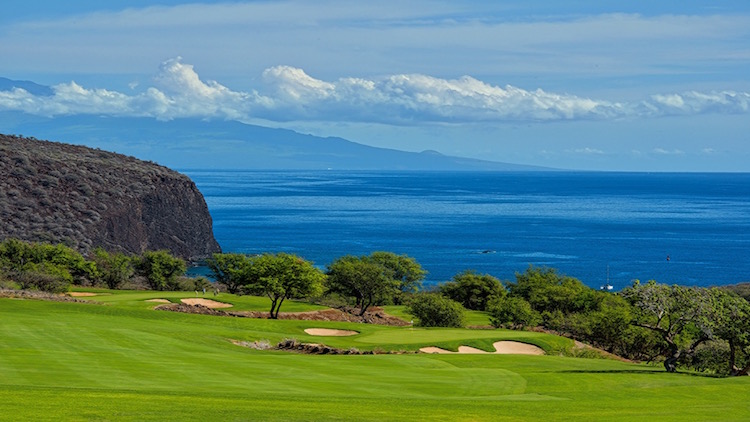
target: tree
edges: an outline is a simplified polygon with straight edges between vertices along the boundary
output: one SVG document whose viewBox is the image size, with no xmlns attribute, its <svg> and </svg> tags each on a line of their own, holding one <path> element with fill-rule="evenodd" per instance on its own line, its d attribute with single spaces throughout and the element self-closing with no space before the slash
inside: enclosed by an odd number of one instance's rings
<svg viewBox="0 0 750 422">
<path fill-rule="evenodd" d="M 185 273 L 186 269 L 186 263 L 182 259 L 172 256 L 167 250 L 161 250 L 157 251 L 144 251 L 136 266 L 138 273 L 145 278 L 149 287 L 154 290 L 173 290 L 178 287 L 177 278 Z"/>
<path fill-rule="evenodd" d="M 245 287 L 250 293 L 266 295 L 271 301 L 270 317 L 274 320 L 278 318 L 279 311 L 285 299 L 290 298 L 300 298 L 320 293 L 325 275 L 310 262 L 291 254 L 279 253 L 277 254 L 264 254 L 259 256 L 251 257 L 245 276 L 248 282 Z"/>
<path fill-rule="evenodd" d="M 747 375 L 750 368 L 750 362 L 746 362 L 743 367 L 737 367 L 738 354 L 746 348 L 750 346 L 750 303 L 743 298 L 735 294 L 721 289 L 713 288 L 708 291 L 715 298 L 714 327 L 716 336 L 728 343 L 729 352 L 728 361 L 728 373 L 731 375 Z"/>
<path fill-rule="evenodd" d="M 711 313 L 714 309 L 711 298 L 706 289 L 660 284 L 653 281 L 643 284 L 636 281 L 633 286 L 623 290 L 622 294 L 633 306 L 634 312 L 632 324 L 651 330 L 659 334 L 666 345 L 664 367 L 669 372 L 675 372 L 677 363 L 681 359 L 693 353 L 699 345 L 713 337 Z"/>
<path fill-rule="evenodd" d="M 391 299 L 400 292 L 400 284 L 399 280 L 394 279 L 390 270 L 371 257 L 365 256 L 357 257 L 349 255 L 340 258 L 329 265 L 327 273 L 327 287 L 329 292 L 355 298 L 355 306 L 360 308 L 360 316 L 364 315 L 367 309 L 372 305 L 381 303 L 387 299 Z"/>
<path fill-rule="evenodd" d="M 427 273 L 415 259 L 406 255 L 397 255 L 391 252 L 379 251 L 372 253 L 370 256 L 372 260 L 380 265 L 388 271 L 388 276 L 397 281 L 399 290 L 403 293 L 416 293 L 422 287 L 422 281 L 425 277 Z"/>
<path fill-rule="evenodd" d="M 117 289 L 133 275 L 134 271 L 131 258 L 124 254 L 119 252 L 110 253 L 101 248 L 95 248 L 92 253 L 94 262 L 98 271 L 98 278 L 103 282 L 111 289 Z"/>
<path fill-rule="evenodd" d="M 231 253 L 218 253 L 206 260 L 206 264 L 212 273 L 216 282 L 226 286 L 229 293 L 235 294 L 239 293 L 241 288 L 249 282 L 246 277 L 247 273 L 247 269 L 251 262 L 248 256 L 243 254 Z"/>
<path fill-rule="evenodd" d="M 418 325 L 426 327 L 462 327 L 464 324 L 465 309 L 460 303 L 437 294 L 431 293 L 422 293 L 413 296 L 410 300 L 406 311 L 418 319 Z"/>
<path fill-rule="evenodd" d="M 543 314 L 558 311 L 564 314 L 594 309 L 596 305 L 594 291 L 575 278 L 559 275 L 554 269 L 529 266 L 525 273 L 516 273 L 516 282 L 507 284 L 509 292 L 512 296 L 520 297 L 528 301 L 535 310 Z"/>
<path fill-rule="evenodd" d="M 503 297 L 506 292 L 500 280 L 488 274 L 477 274 L 472 271 L 468 270 L 453 276 L 452 281 L 443 284 L 439 286 L 439 292 L 443 295 L 462 304 L 466 309 L 478 310 L 482 311 L 486 310 L 488 302 L 495 298 Z"/>
<path fill-rule="evenodd" d="M 496 297 L 490 300 L 487 305 L 487 311 L 490 316 L 490 321 L 493 326 L 497 328 L 504 327 L 516 329 L 531 326 L 535 326 L 541 322 L 541 318 L 538 312 L 534 311 L 529 303 L 525 300 L 518 297 L 503 296 L 501 297 Z"/>
</svg>

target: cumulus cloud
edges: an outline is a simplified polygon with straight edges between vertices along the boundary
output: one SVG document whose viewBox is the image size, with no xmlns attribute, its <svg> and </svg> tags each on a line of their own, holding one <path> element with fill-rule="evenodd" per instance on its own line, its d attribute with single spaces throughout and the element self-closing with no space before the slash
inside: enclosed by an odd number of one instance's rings
<svg viewBox="0 0 750 422">
<path fill-rule="evenodd" d="M 690 115 L 708 113 L 734 114 L 750 112 L 750 93 L 729 91 L 711 92 L 692 92 L 654 95 L 642 102 L 626 103 L 580 97 L 575 95 L 549 92 L 540 89 L 528 90 L 508 85 L 501 87 L 467 76 L 454 79 L 444 79 L 421 74 L 401 74 L 372 79 L 350 77 L 327 81 L 310 76 L 302 69 L 289 66 L 276 66 L 263 71 L 261 86 L 249 92 L 235 91 L 215 81 L 202 80 L 192 65 L 184 63 L 179 57 L 162 63 L 150 86 L 138 93 L 128 94 L 102 89 L 88 89 L 73 82 L 52 86 L 52 96 L 35 96 L 20 88 L 0 92 L 0 110 L 16 110 L 38 115 L 102 114 L 118 116 L 148 116 L 165 120 L 183 117 L 214 118 L 244 121 L 260 118 L 275 121 L 318 121 L 373 122 L 402 125 L 432 123 L 461 123 L 523 121 L 598 120 L 626 118 L 650 118 L 668 115 Z M 585 148 L 574 152 L 589 154 L 603 154 L 600 150 Z M 677 152 L 664 150 L 653 152 L 663 154 Z"/>
</svg>

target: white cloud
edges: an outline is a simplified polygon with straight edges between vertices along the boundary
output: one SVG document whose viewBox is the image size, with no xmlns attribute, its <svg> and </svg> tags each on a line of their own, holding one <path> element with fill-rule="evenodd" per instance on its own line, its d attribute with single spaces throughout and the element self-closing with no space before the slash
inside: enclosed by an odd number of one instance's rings
<svg viewBox="0 0 750 422">
<path fill-rule="evenodd" d="M 88 89 L 74 82 L 52 86 L 54 95 L 37 97 L 21 89 L 0 92 L 0 110 L 18 110 L 32 114 L 48 116 L 75 114 L 104 114 L 120 116 L 151 116 L 158 119 L 170 119 L 182 117 L 216 118 L 246 121 L 259 118 L 277 122 L 296 121 L 374 122 L 402 125 L 419 125 L 427 123 L 466 123 L 520 121 L 602 120 L 626 118 L 652 118 L 669 115 L 726 114 L 750 113 L 750 93 L 729 91 L 653 95 L 647 100 L 634 103 L 624 103 L 537 90 L 528 90 L 508 85 L 501 87 L 467 76 L 454 79 L 444 79 L 421 74 L 401 74 L 369 79 L 350 77 L 327 81 L 312 77 L 302 69 L 289 66 L 274 66 L 263 72 L 261 88 L 248 92 L 235 91 L 215 81 L 203 81 L 191 64 L 185 64 L 179 57 L 163 62 L 153 80 L 153 86 L 132 95 L 104 89 Z M 603 154 L 599 149 L 583 148 L 574 152 L 590 154 Z M 656 149 L 655 154 L 677 154 L 682 152 Z"/>
<path fill-rule="evenodd" d="M 683 155 L 686 153 L 683 151 L 678 149 L 668 150 L 661 148 L 655 148 L 651 151 L 655 154 L 662 155 Z"/>
<path fill-rule="evenodd" d="M 573 152 L 580 154 L 595 155 L 602 155 L 606 153 L 602 150 L 594 148 L 586 147 L 585 148 L 581 148 L 573 150 Z"/>
</svg>

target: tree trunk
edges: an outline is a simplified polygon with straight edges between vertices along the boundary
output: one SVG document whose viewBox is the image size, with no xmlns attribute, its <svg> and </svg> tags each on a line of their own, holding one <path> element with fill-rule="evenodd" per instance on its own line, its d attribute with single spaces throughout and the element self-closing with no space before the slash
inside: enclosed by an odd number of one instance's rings
<svg viewBox="0 0 750 422">
<path fill-rule="evenodd" d="M 366 304 L 364 300 L 362 301 L 361 310 L 358 316 L 364 316 L 365 313 L 368 307 L 371 305 L 372 301 L 371 298 Z"/>
<path fill-rule="evenodd" d="M 676 368 L 677 362 L 681 355 L 681 350 L 674 344 L 670 344 L 670 355 L 665 359 L 664 364 L 665 368 L 667 372 L 672 373 L 676 372 Z"/>
<path fill-rule="evenodd" d="M 735 375 L 737 374 L 739 370 L 740 369 L 736 367 L 736 347 L 734 342 L 732 338 L 728 340 L 730 354 L 729 357 L 729 363 L 730 375 Z"/>
<path fill-rule="evenodd" d="M 275 314 L 274 312 L 277 308 L 277 299 L 272 299 L 271 307 L 270 312 L 270 318 L 273 319 L 277 319 L 277 313 Z"/>
<path fill-rule="evenodd" d="M 278 319 L 278 315 L 282 304 L 285 298 L 283 296 L 279 301 L 275 308 L 275 315 L 272 316 L 272 319 Z M 273 311 L 272 312 L 273 314 Z"/>
</svg>

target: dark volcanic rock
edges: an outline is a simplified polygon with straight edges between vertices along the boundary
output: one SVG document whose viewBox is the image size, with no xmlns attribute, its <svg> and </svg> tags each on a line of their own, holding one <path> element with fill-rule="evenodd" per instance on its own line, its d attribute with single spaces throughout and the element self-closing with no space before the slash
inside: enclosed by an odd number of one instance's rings
<svg viewBox="0 0 750 422">
<path fill-rule="evenodd" d="M 44 241 L 67 244 L 83 252 L 99 246 L 108 250 L 141 253 L 146 250 L 168 249 L 175 255 L 191 260 L 201 259 L 221 250 L 212 233 L 212 221 L 203 197 L 188 177 L 162 166 L 122 155 L 84 147 L 0 134 L 0 239 L 12 237 L 30 241 Z"/>
</svg>

